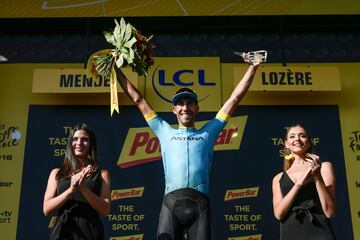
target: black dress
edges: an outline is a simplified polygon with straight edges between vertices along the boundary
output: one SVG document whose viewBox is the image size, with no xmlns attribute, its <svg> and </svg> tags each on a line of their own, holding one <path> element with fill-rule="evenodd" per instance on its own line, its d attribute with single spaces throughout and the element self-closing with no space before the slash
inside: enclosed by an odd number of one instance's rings
<svg viewBox="0 0 360 240">
<path fill-rule="evenodd" d="M 98 212 L 93 208 L 91 206 L 83 196 L 79 190 L 72 194 L 72 199 L 68 201 L 60 208 L 58 212 L 58 216 L 62 215 L 66 211 L 71 209 L 69 214 L 65 223 L 62 227 L 60 233 L 60 239 L 65 240 L 100 240 L 104 239 L 104 228 L 99 216 Z M 86 178 L 86 182 L 90 190 L 94 193 L 99 196 L 101 192 L 102 181 L 101 176 L 101 170 L 98 170 Z M 57 190 L 57 196 L 63 192 L 69 188 L 71 180 L 70 178 L 58 181 Z"/>
<path fill-rule="evenodd" d="M 302 187 L 296 196 L 293 203 L 285 217 L 280 221 L 280 239 L 285 240 L 305 240 L 331 240 L 335 239 L 330 223 L 329 219 L 324 215 L 315 185 L 315 183 L 311 181 Z M 291 190 L 295 183 L 290 178 L 286 172 L 284 172 L 279 181 L 282 194 L 284 197 Z"/>
</svg>

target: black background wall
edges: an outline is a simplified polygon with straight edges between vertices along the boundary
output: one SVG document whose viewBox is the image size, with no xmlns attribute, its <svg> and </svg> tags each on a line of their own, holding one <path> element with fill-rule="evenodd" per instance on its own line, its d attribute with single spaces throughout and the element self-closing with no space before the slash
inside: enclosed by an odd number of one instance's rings
<svg viewBox="0 0 360 240">
<path fill-rule="evenodd" d="M 269 51 L 269 62 L 279 63 L 318 62 L 358 62 L 360 58 L 360 15 L 325 15 L 313 16 L 307 15 L 305 16 L 253 16 L 189 17 L 130 17 L 125 19 L 139 29 L 147 36 L 151 34 L 155 36 L 154 41 L 157 46 L 154 55 L 159 57 L 202 56 L 220 56 L 222 62 L 239 62 L 238 58 L 232 51 L 246 51 L 260 49 L 265 49 Z M 0 19 L 0 54 L 8 58 L 8 63 L 74 63 L 85 62 L 89 55 L 97 50 L 109 47 L 101 31 L 113 29 L 114 25 L 113 18 L 33 18 L 31 19 Z"/>
</svg>

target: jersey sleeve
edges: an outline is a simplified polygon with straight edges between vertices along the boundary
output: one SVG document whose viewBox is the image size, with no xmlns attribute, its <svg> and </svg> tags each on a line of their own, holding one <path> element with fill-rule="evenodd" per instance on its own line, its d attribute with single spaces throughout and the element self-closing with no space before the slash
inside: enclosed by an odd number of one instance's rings
<svg viewBox="0 0 360 240">
<path fill-rule="evenodd" d="M 145 120 L 146 120 L 149 126 L 155 134 L 159 139 L 161 141 L 162 141 L 171 127 L 167 122 L 160 117 L 159 117 L 155 111 L 153 111 L 149 113 L 144 115 Z"/>
<path fill-rule="evenodd" d="M 227 114 L 220 111 L 219 111 L 214 119 L 210 120 L 203 128 L 205 131 L 209 133 L 209 140 L 211 143 L 215 142 L 218 136 L 223 129 L 226 125 L 229 119 L 230 119 L 230 115 Z"/>
<path fill-rule="evenodd" d="M 225 122 L 225 124 L 229 121 L 230 117 L 230 115 L 228 115 L 228 114 L 221 111 L 219 111 L 216 116 L 215 118 L 220 120 L 221 121 Z"/>
</svg>

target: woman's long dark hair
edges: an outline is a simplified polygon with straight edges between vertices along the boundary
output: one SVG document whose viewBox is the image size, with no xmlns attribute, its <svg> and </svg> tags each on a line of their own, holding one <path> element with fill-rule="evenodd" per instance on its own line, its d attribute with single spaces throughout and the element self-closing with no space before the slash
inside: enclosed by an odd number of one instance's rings
<svg viewBox="0 0 360 240">
<path fill-rule="evenodd" d="M 304 129 L 307 136 L 310 144 L 308 150 L 307 148 L 307 153 L 311 153 L 312 151 L 313 144 L 312 143 L 311 138 L 307 131 L 301 124 L 297 123 L 285 128 L 286 130 L 286 132 L 284 138 L 284 153 L 283 167 L 283 171 L 285 171 L 289 169 L 293 163 L 294 159 L 291 154 L 291 152 L 285 145 L 285 141 L 287 140 L 289 131 L 293 128 L 296 127 L 300 127 Z"/>
<path fill-rule="evenodd" d="M 67 141 L 65 157 L 63 162 L 56 176 L 56 180 L 61 180 L 70 176 L 70 174 L 75 172 L 81 168 L 86 166 L 82 166 L 81 164 L 76 157 L 72 148 L 73 137 L 76 131 L 81 130 L 83 130 L 87 132 L 89 136 L 89 140 L 90 146 L 89 153 L 87 157 L 88 161 L 87 164 L 91 164 L 94 168 L 97 168 L 98 162 L 97 164 L 96 149 L 96 140 L 94 132 L 84 123 L 79 123 L 73 127 L 70 133 Z"/>
</svg>

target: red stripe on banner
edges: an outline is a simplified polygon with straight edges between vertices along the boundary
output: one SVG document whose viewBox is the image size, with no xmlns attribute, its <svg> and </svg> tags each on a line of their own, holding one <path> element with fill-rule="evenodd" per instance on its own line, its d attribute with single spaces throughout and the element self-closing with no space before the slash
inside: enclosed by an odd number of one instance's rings
<svg viewBox="0 0 360 240">
<path fill-rule="evenodd" d="M 119 167 L 124 169 L 125 168 L 133 166 L 138 165 L 145 163 L 156 161 L 161 159 L 161 157 L 156 157 L 152 158 L 145 159 L 139 160 L 137 160 L 129 162 L 128 163 L 118 164 Z"/>
</svg>

